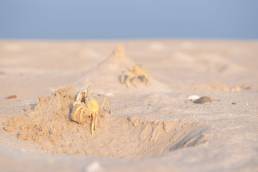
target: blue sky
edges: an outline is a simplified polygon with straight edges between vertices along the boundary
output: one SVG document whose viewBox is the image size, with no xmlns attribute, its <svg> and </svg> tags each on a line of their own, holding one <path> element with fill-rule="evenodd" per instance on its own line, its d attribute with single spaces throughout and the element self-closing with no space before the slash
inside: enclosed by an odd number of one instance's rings
<svg viewBox="0 0 258 172">
<path fill-rule="evenodd" d="M 156 0 L 74 0 L 0 0 L 0 39 L 142 39 L 147 38 L 151 39 L 155 38 L 194 39 L 258 39 L 258 0 Z"/>
</svg>

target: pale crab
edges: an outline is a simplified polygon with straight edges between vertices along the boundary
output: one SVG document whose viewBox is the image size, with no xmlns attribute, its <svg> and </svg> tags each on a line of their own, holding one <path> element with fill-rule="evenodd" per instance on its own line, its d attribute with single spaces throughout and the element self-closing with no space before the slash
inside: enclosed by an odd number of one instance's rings
<svg viewBox="0 0 258 172">
<path fill-rule="evenodd" d="M 91 134 L 93 135 L 96 129 L 96 125 L 100 116 L 104 116 L 104 113 L 110 113 L 110 104 L 106 97 L 104 97 L 104 99 L 101 105 L 99 105 L 99 102 L 94 98 L 91 95 L 89 91 L 89 88 L 85 89 L 78 92 L 74 103 L 73 104 L 72 111 L 70 115 L 70 119 L 73 121 L 79 123 L 77 124 L 82 124 L 86 122 L 87 122 L 88 119 L 90 119 L 91 127 Z"/>
<path fill-rule="evenodd" d="M 129 68 L 127 72 L 123 71 L 121 75 L 119 76 L 119 80 L 121 84 L 124 84 L 128 87 L 130 87 L 132 84 L 135 88 L 136 86 L 135 81 L 141 82 L 145 84 L 146 86 L 149 85 L 149 79 L 150 79 L 149 75 L 146 71 L 146 70 L 142 68 L 142 67 L 138 65 L 134 65 L 130 70 Z"/>
</svg>

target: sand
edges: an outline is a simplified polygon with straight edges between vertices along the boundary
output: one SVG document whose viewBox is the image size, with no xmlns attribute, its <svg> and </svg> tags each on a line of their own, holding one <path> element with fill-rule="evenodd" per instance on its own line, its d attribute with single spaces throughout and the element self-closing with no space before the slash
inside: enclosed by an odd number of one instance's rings
<svg viewBox="0 0 258 172">
<path fill-rule="evenodd" d="M 258 102 L 258 43 L 254 41 L 174 41 L 151 40 L 147 41 L 108 42 L 94 41 L 61 42 L 25 41 L 0 41 L 0 50 L 0 163 L 1 171 L 87 171 L 91 172 L 104 171 L 240 171 L 258 171 Z M 111 113 L 101 113 L 95 134 L 91 136 L 89 120 L 84 124 L 80 124 L 70 121 L 69 117 L 77 92 L 90 85 L 93 96 L 100 102 L 106 97 L 111 101 Z M 149 73 L 149 85 L 138 82 L 136 87 L 127 87 L 119 82 L 119 74 L 136 64 L 142 65 Z M 204 96 L 202 100 L 196 101 L 190 100 L 189 97 Z M 116 49 L 117 45 L 123 46 L 125 50 Z"/>
</svg>

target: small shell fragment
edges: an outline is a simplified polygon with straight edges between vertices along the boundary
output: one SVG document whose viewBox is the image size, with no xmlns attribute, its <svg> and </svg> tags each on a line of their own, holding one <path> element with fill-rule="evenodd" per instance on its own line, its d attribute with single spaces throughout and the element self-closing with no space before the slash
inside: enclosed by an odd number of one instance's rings
<svg viewBox="0 0 258 172">
<path fill-rule="evenodd" d="M 212 99 L 210 97 L 206 96 L 204 96 L 200 97 L 200 98 L 193 101 L 193 103 L 197 104 L 201 104 L 208 103 L 212 102 Z"/>
<path fill-rule="evenodd" d="M 200 98 L 200 96 L 196 95 L 192 95 L 188 97 L 188 100 L 193 101 L 194 101 Z"/>
</svg>

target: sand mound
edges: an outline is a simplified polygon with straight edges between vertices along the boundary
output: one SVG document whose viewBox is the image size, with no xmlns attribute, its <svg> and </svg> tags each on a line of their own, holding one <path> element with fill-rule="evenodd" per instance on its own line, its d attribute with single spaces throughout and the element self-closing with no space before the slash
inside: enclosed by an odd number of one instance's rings
<svg viewBox="0 0 258 172">
<path fill-rule="evenodd" d="M 57 90 L 47 97 L 40 97 L 36 106 L 31 110 L 22 115 L 11 117 L 4 119 L 2 125 L 4 131 L 16 137 L 21 141 L 26 141 L 33 144 L 41 150 L 49 153 L 68 154 L 79 154 L 93 156 L 127 158 L 139 158 L 153 156 L 159 156 L 171 151 L 184 147 L 194 146 L 204 141 L 203 134 L 204 130 L 194 122 L 190 122 L 166 120 L 148 120 L 144 118 L 140 118 L 141 114 L 134 116 L 121 113 L 117 114 L 103 114 L 98 120 L 96 132 L 92 136 L 90 130 L 90 120 L 81 125 L 71 121 L 70 118 L 71 109 L 79 86 L 84 88 L 90 84 L 93 84 L 94 94 L 94 98 L 99 99 L 105 94 L 110 93 L 118 93 L 125 94 L 137 92 L 146 93 L 151 96 L 153 92 L 166 92 L 171 90 L 168 87 L 151 77 L 149 86 L 142 85 L 141 87 L 133 88 L 128 88 L 120 83 L 118 79 L 121 72 L 131 67 L 136 64 L 126 56 L 122 48 L 120 47 L 112 53 L 112 55 L 99 64 L 94 68 L 86 73 L 84 78 L 79 81 L 75 87 L 66 87 Z M 133 107 L 129 107 L 131 112 Z M 125 113 L 127 109 L 122 109 Z"/>
<path fill-rule="evenodd" d="M 204 141 L 202 129 L 198 127 L 196 123 L 169 121 L 150 121 L 136 117 L 111 115 L 105 114 L 98 124 L 96 133 L 92 136 L 90 133 L 89 123 L 82 125 L 69 121 L 69 114 L 75 95 L 75 89 L 71 87 L 57 90 L 51 96 L 40 98 L 38 103 L 32 111 L 22 115 L 5 119 L 2 125 L 4 130 L 12 135 L 16 136 L 18 140 L 33 143 L 42 150 L 51 153 L 72 154 L 93 155 L 91 156 L 110 157 L 139 158 L 149 156 L 158 156 L 170 151 L 175 150 L 179 148 L 196 145 Z"/>
<path fill-rule="evenodd" d="M 121 71 L 126 71 L 136 64 L 134 61 L 127 57 L 124 51 L 123 47 L 117 47 L 112 53 L 111 55 L 101 62 L 95 67 L 85 73 L 84 77 L 77 83 L 78 87 L 84 87 L 90 84 L 94 85 L 94 90 L 101 92 L 106 91 L 104 92 L 109 92 L 114 93 L 119 92 L 121 93 L 126 91 L 127 92 L 133 92 L 137 91 L 142 92 L 154 92 L 152 91 L 167 92 L 171 90 L 164 84 L 158 81 L 154 78 L 150 76 L 150 85 L 146 87 L 145 85 L 138 84 L 137 88 L 128 88 L 124 85 L 122 85 L 119 81 L 119 75 L 123 72 Z"/>
</svg>

